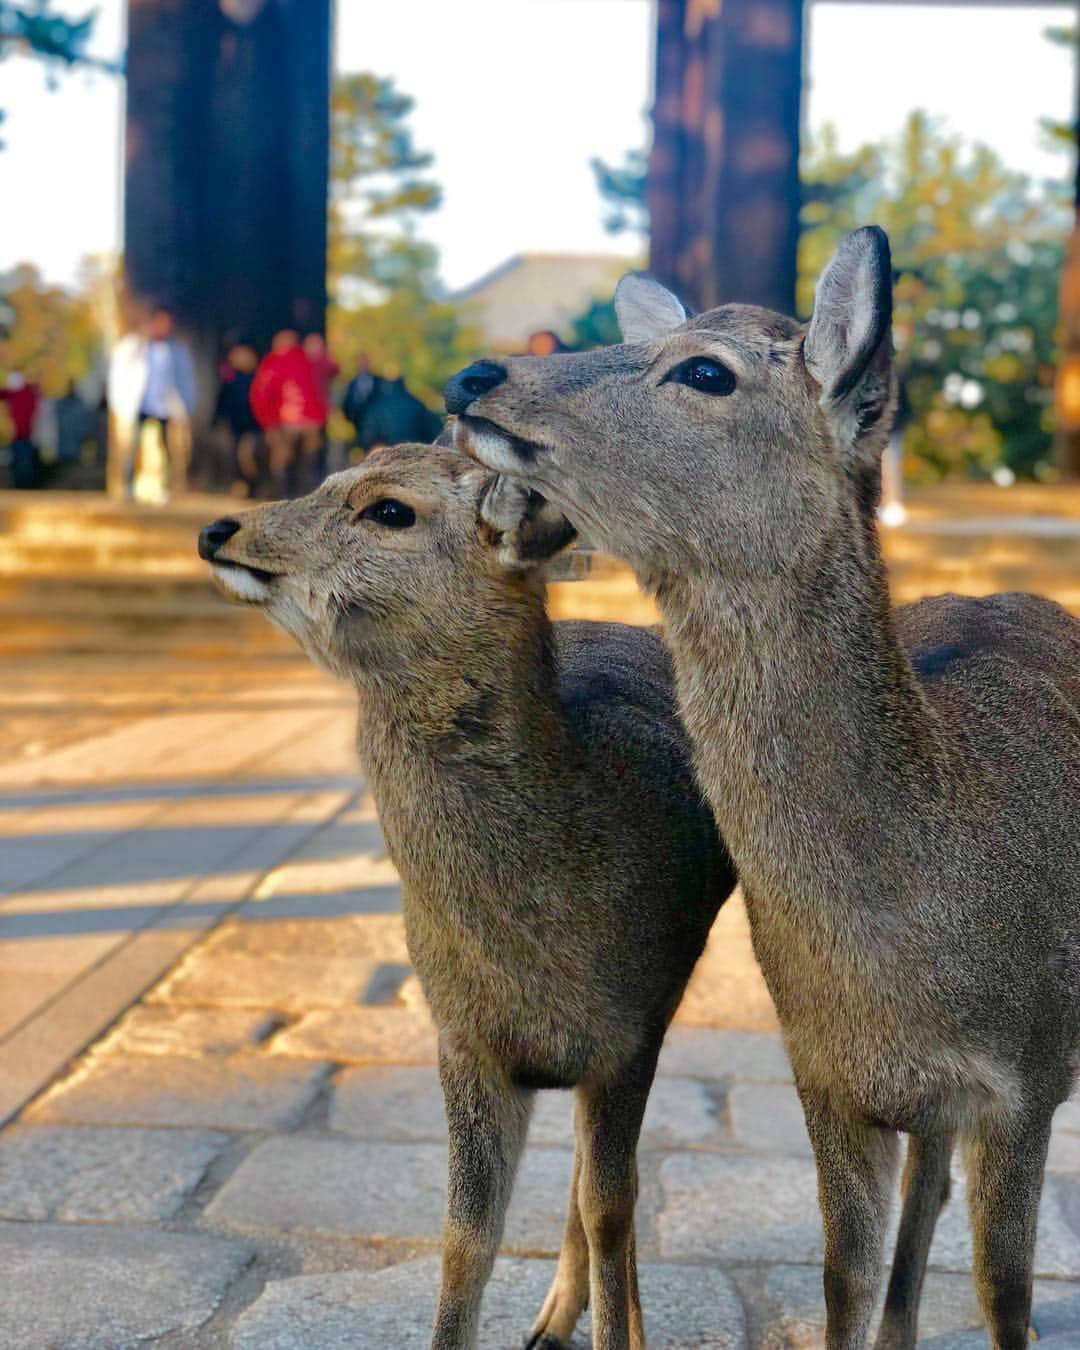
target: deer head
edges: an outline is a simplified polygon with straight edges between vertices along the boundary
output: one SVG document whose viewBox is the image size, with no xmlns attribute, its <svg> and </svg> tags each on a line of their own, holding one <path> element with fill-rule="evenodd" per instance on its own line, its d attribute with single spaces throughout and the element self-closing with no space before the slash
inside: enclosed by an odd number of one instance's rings
<svg viewBox="0 0 1080 1350">
<path fill-rule="evenodd" d="M 715 567 L 733 587 L 801 568 L 828 520 L 864 507 L 876 490 L 878 458 L 890 425 L 893 388 L 890 351 L 891 273 L 888 243 L 882 230 L 871 226 L 847 237 L 822 277 L 809 326 L 759 308 L 731 304 L 690 318 L 677 298 L 655 281 L 634 273 L 622 279 L 614 297 L 624 343 L 590 353 L 476 362 L 446 385 L 447 408 L 457 415 L 456 444 L 491 469 L 520 478 L 547 498 L 599 547 L 627 558 L 648 582 L 700 565 Z"/>
<path fill-rule="evenodd" d="M 516 613 L 531 614 L 543 600 L 543 564 L 573 540 L 574 532 L 562 516 L 522 485 L 500 481 L 456 451 L 434 446 L 400 445 L 378 451 L 361 466 L 334 475 L 308 497 L 264 505 L 205 527 L 200 537 L 200 553 L 211 565 L 215 583 L 231 600 L 261 606 L 272 621 L 296 638 L 311 658 L 334 673 L 351 680 L 410 678 L 423 666 L 461 660 L 464 649 Z M 488 654 L 498 663 L 506 635 L 502 633 Z"/>
</svg>

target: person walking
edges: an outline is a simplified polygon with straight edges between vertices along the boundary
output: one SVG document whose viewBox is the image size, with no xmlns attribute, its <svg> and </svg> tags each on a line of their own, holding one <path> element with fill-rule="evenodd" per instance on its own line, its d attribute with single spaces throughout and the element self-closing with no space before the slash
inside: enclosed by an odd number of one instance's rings
<svg viewBox="0 0 1080 1350">
<path fill-rule="evenodd" d="M 174 335 L 174 319 L 169 309 L 156 308 L 140 331 L 128 334 L 116 344 L 109 367 L 108 398 L 114 432 L 107 473 L 110 494 L 130 498 L 135 496 L 136 472 L 141 453 L 145 427 L 152 428 L 163 465 L 163 481 L 155 493 L 158 501 L 166 500 L 170 491 L 184 490 L 191 441 L 190 426 L 196 403 L 196 378 L 193 358 L 187 344 Z"/>
<path fill-rule="evenodd" d="M 364 448 L 360 440 L 360 429 L 365 411 L 375 392 L 377 380 L 371 369 L 371 362 L 367 353 L 362 352 L 356 358 L 356 373 L 346 387 L 343 399 L 342 410 L 344 417 L 352 424 L 354 432 L 354 445 L 363 452 Z"/>
<path fill-rule="evenodd" d="M 377 378 L 372 396 L 364 408 L 359 427 L 359 440 L 363 449 L 369 452 L 382 446 L 410 442 L 430 442 L 438 435 L 442 425 L 442 419 L 408 390 L 402 376 L 397 375 L 387 378 Z"/>
<path fill-rule="evenodd" d="M 318 332 L 310 332 L 303 339 L 303 349 L 312 367 L 317 390 L 324 409 L 324 420 L 320 430 L 320 442 L 317 454 L 319 482 L 326 476 L 328 454 L 328 440 L 327 423 L 334 405 L 333 390 L 334 382 L 341 371 L 340 365 L 330 356 L 324 336 Z"/>
<path fill-rule="evenodd" d="M 33 438 L 34 421 L 41 403 L 38 387 L 27 380 L 21 372 L 14 371 L 9 374 L 4 388 L 0 390 L 0 400 L 6 408 L 12 424 L 12 440 L 10 448 L 10 484 L 15 489 L 31 489 L 40 486 L 41 474 L 40 454 Z"/>
<path fill-rule="evenodd" d="M 66 393 L 55 401 L 54 412 L 56 424 L 56 441 L 57 459 L 60 466 L 76 464 L 80 462 L 86 442 L 93 438 L 93 412 L 80 395 L 75 381 L 69 381 Z"/>
<path fill-rule="evenodd" d="M 327 418 L 327 411 L 320 397 L 313 368 L 294 329 L 284 329 L 275 334 L 270 351 L 256 370 L 250 393 L 251 406 L 257 420 L 266 433 L 270 456 L 270 470 L 277 496 L 284 497 L 302 496 L 314 483 L 321 432 Z"/>
<path fill-rule="evenodd" d="M 232 495 L 240 497 L 255 497 L 258 485 L 258 448 L 260 426 L 252 407 L 250 397 L 259 356 L 252 343 L 241 339 L 230 347 L 219 373 L 220 382 L 214 417 L 215 423 L 222 423 L 227 430 L 231 443 Z"/>
</svg>

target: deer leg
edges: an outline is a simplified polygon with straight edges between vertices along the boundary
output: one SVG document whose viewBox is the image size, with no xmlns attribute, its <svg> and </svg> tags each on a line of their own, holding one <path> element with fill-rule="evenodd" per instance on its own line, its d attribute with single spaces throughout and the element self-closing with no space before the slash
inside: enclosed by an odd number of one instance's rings
<svg viewBox="0 0 1080 1350">
<path fill-rule="evenodd" d="M 516 1169 L 524 1143 L 531 1104 L 531 1095 L 518 1089 L 498 1070 L 441 1044 L 440 1065 L 449 1132 L 449 1160 L 447 1213 L 443 1236 L 442 1281 L 431 1344 L 433 1350 L 471 1350 L 476 1345 L 480 1300 L 497 1252 Z"/>
<path fill-rule="evenodd" d="M 902 1183 L 903 1209 L 882 1322 L 875 1345 L 876 1350 L 912 1350 L 916 1343 L 919 1305 L 932 1237 L 938 1217 L 949 1197 L 950 1185 L 950 1165 L 953 1143 L 952 1134 L 910 1135 Z"/>
<path fill-rule="evenodd" d="M 827 1350 L 861 1350 L 866 1345 L 881 1274 L 883 1242 L 895 1176 L 898 1149 L 896 1132 L 872 1126 L 835 1110 L 822 1094 L 800 1091 L 817 1166 L 819 1196 L 825 1235 L 824 1288 L 827 1314 L 826 1341 Z"/>
<path fill-rule="evenodd" d="M 635 1227 L 632 1221 L 630 1228 L 626 1261 L 627 1271 L 626 1276 L 628 1289 L 630 1345 L 637 1347 L 646 1346 L 638 1276 Z M 635 1163 L 634 1188 L 636 1197 L 638 1190 L 637 1168 Z"/>
<path fill-rule="evenodd" d="M 525 1350 L 557 1350 L 569 1341 L 579 1318 L 588 1303 L 589 1291 L 589 1251 L 578 1200 L 581 1172 L 581 1149 L 579 1144 L 575 1153 L 566 1225 L 555 1276 L 540 1313 L 525 1343 Z"/>
<path fill-rule="evenodd" d="M 627 1275 L 634 1258 L 633 1223 L 637 1189 L 636 1150 L 642 1119 L 655 1066 L 655 1054 L 613 1083 L 579 1087 L 580 1119 L 579 1141 L 582 1157 L 579 1199 L 582 1221 L 588 1243 L 594 1350 L 639 1350 L 643 1345 L 640 1306 L 636 1304 L 637 1279 Z"/>
<path fill-rule="evenodd" d="M 977 1130 L 967 1143 L 968 1193 L 974 1244 L 974 1265 L 976 1286 L 993 1350 L 1024 1350 L 1028 1342 L 1037 1218 L 1050 1133 L 1051 1116 L 1005 1121 L 999 1119 Z"/>
</svg>

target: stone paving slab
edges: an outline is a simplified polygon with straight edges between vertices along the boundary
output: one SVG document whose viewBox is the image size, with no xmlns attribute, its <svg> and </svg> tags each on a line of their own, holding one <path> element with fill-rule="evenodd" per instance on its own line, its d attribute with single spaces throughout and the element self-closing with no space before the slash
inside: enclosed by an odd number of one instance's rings
<svg viewBox="0 0 1080 1350">
<path fill-rule="evenodd" d="M 444 1141 L 446 1137 L 445 1112 L 441 1086 L 435 1069 L 399 1066 L 376 1066 L 351 1069 L 336 1078 L 329 1120 L 330 1130 L 362 1138 L 413 1141 Z M 646 1149 L 701 1146 L 729 1142 L 729 1135 L 716 1114 L 714 1101 L 700 1082 L 688 1079 L 665 1078 L 656 1080 L 646 1110 L 640 1146 Z M 536 1094 L 528 1136 L 530 1144 L 573 1147 L 573 1092 L 543 1091 Z"/>
<path fill-rule="evenodd" d="M 393 1346 L 397 1350 L 426 1350 L 438 1291 L 439 1265 L 437 1257 L 426 1257 L 371 1273 L 322 1275 L 271 1282 L 258 1300 L 237 1322 L 230 1343 L 232 1350 L 353 1350 L 357 1347 Z M 747 1346 L 743 1308 L 733 1283 L 719 1271 L 698 1267 L 644 1264 L 639 1272 L 646 1333 L 651 1350 L 743 1350 Z M 478 1350 L 503 1350 L 521 1343 L 542 1303 L 556 1268 L 552 1261 L 499 1258 L 484 1294 Z M 571 1344 L 576 1349 L 593 1345 L 586 1313 Z"/>
<path fill-rule="evenodd" d="M 227 1135 L 208 1131 L 42 1125 L 21 1127 L 0 1136 L 0 1219 L 129 1222 L 145 1222 L 172 1217 L 201 1180 L 207 1168 L 227 1141 Z"/>
<path fill-rule="evenodd" d="M 106 956 L 83 969 L 67 970 L 68 982 L 60 989 L 42 989 L 41 1003 L 0 1041 L 0 1124 L 7 1120 L 63 1071 L 69 1062 L 167 971 L 200 935 L 253 892 L 260 875 L 351 800 L 349 792 L 318 790 L 287 794 L 287 805 L 276 808 L 288 818 L 241 831 L 222 871 L 190 876 L 192 854 L 184 863 L 184 875 L 134 883 L 129 893 L 122 886 L 123 868 L 107 889 L 122 892 L 124 903 L 103 905 L 101 888 L 93 886 L 15 897 L 4 904 L 1 918 L 6 926 L 17 920 L 25 927 L 43 918 L 53 924 L 58 941 L 101 924 L 120 938 Z M 156 893 L 154 905 L 128 907 L 145 892 Z M 138 847 L 132 845 L 128 853 L 145 863 Z M 194 865 L 206 867 L 206 858 Z"/>
<path fill-rule="evenodd" d="M 242 953 L 214 954 L 198 947 L 182 964 L 179 969 L 154 992 L 152 1002 L 182 1005 L 263 1008 L 302 1012 L 353 1004 L 360 1000 L 371 981 L 378 963 L 347 956 L 305 955 L 250 956 Z"/>
<path fill-rule="evenodd" d="M 792 1073 L 780 1033 L 760 1033 L 676 1024 L 669 1028 L 658 1062 L 658 1074 L 707 1079 L 723 1079 L 730 1078 L 770 1082 L 791 1082 Z"/>
<path fill-rule="evenodd" d="M 657 1220 L 661 1254 L 667 1258 L 727 1261 L 777 1261 L 818 1263 L 824 1257 L 814 1163 L 809 1159 L 773 1155 L 743 1156 L 685 1153 L 665 1159 L 659 1171 L 664 1204 Z M 1070 1227 L 1054 1178 L 1047 1178 L 1040 1209 L 1035 1274 L 1046 1277 L 1080 1277 L 1080 1239 Z M 930 1256 L 931 1268 L 963 1273 L 971 1269 L 972 1252 L 963 1176 L 954 1174 L 952 1198 L 939 1219 Z M 895 1240 L 896 1206 L 887 1247 L 890 1251 Z"/>
<path fill-rule="evenodd" d="M 274 1036 L 269 1046 L 270 1053 L 350 1064 L 382 1063 L 435 1065 L 437 1059 L 437 1035 L 430 1016 L 425 1012 L 403 1007 L 356 1007 L 311 1012 Z"/>
<path fill-rule="evenodd" d="M 425 1143 L 381 1143 L 307 1136 L 275 1137 L 257 1145 L 205 1210 L 206 1221 L 247 1229 L 271 1229 L 435 1241 L 440 1237 L 445 1203 L 446 1151 L 441 1146 Z M 520 1166 L 503 1238 L 508 1249 L 556 1253 L 561 1243 L 570 1183 L 572 1154 L 569 1150 L 528 1148 Z"/>
<path fill-rule="evenodd" d="M 766 1277 L 758 1311 L 755 1343 L 765 1347 L 818 1347 L 824 1342 L 823 1270 L 813 1266 L 780 1266 L 771 1269 Z M 929 1273 L 926 1278 L 919 1315 L 919 1346 L 928 1350 L 990 1350 L 972 1278 L 966 1274 Z M 1038 1346 L 1050 1345 L 1057 1350 L 1051 1337 L 1068 1336 L 1060 1345 L 1080 1346 L 1080 1285 L 1058 1281 L 1040 1280 L 1034 1284 L 1033 1324 L 1039 1336 Z M 883 1290 L 877 1304 L 880 1317 Z"/>
<path fill-rule="evenodd" d="M 3 1273 L 3 1293 L 0 1302 L 0 1345 L 23 1350 L 62 1346 L 63 1350 L 127 1350 L 146 1340 L 171 1333 L 192 1333 L 214 1313 L 227 1289 L 252 1258 L 248 1245 L 211 1236 L 158 1231 L 55 1224 L 0 1223 L 0 1269 Z"/>
<path fill-rule="evenodd" d="M 333 919 L 269 919 L 260 917 L 264 905 L 261 900 L 248 907 L 241 918 L 225 923 L 209 937 L 200 951 L 204 954 L 237 954 L 252 957 L 344 957 L 394 963 L 409 963 L 403 916 L 378 914 L 351 915 Z"/>
<path fill-rule="evenodd" d="M 779 1156 L 758 1157 L 687 1153 L 666 1158 L 659 1169 L 663 1204 L 657 1223 L 662 1257 L 679 1260 L 820 1262 L 823 1258 L 821 1228 L 816 1196 L 816 1173 L 813 1161 Z"/>
<path fill-rule="evenodd" d="M 328 1070 L 321 1063 L 244 1056 L 213 1058 L 97 1057 L 52 1090 L 28 1112 L 33 1121 L 162 1126 L 200 1126 L 230 1130 L 291 1128 L 296 1125 L 318 1092 Z"/>
<path fill-rule="evenodd" d="M 773 1152 L 812 1157 L 812 1147 L 806 1130 L 804 1114 L 795 1087 L 784 1084 L 739 1083 L 733 1086 L 727 1097 L 733 1128 L 738 1142 L 748 1150 L 769 1153 Z"/>
<path fill-rule="evenodd" d="M 9 967 L 0 967 L 0 1039 L 15 1030 L 19 1025 L 45 1003 L 63 990 L 68 980 L 66 973 L 46 973 L 39 970 L 25 970 Z"/>
<path fill-rule="evenodd" d="M 252 1050 L 266 1039 L 280 1023 L 271 1011 L 256 1009 L 178 1007 L 139 1003 L 92 1049 L 95 1056 L 112 1055 L 178 1055 L 195 1057 L 228 1055 Z"/>
</svg>

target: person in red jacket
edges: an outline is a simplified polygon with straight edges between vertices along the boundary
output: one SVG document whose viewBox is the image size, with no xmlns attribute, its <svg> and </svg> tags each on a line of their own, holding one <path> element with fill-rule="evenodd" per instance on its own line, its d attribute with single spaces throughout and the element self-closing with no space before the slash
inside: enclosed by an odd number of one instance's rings
<svg viewBox="0 0 1080 1350">
<path fill-rule="evenodd" d="M 253 412 L 266 433 L 271 472 L 278 495 L 285 497 L 298 496 L 313 488 L 322 429 L 328 414 L 320 395 L 312 364 L 301 347 L 296 330 L 282 329 L 274 336 L 270 352 L 260 363 L 251 386 L 250 399 Z"/>
<path fill-rule="evenodd" d="M 11 460 L 11 486 L 18 489 L 38 487 L 40 478 L 40 460 L 38 450 L 32 439 L 34 420 L 40 404 L 39 390 L 19 372 L 13 372 L 7 378 L 6 387 L 0 390 L 0 399 L 5 405 L 12 424 L 13 437 L 10 450 Z"/>
<path fill-rule="evenodd" d="M 333 390 L 334 381 L 340 373 L 340 366 L 329 354 L 324 336 L 317 332 L 311 332 L 304 337 L 302 347 L 312 366 L 319 395 L 324 407 L 325 419 L 329 418 L 334 405 Z M 320 430 L 320 445 L 318 455 L 318 474 L 319 482 L 326 475 L 328 448 L 327 426 L 325 420 Z"/>
</svg>

